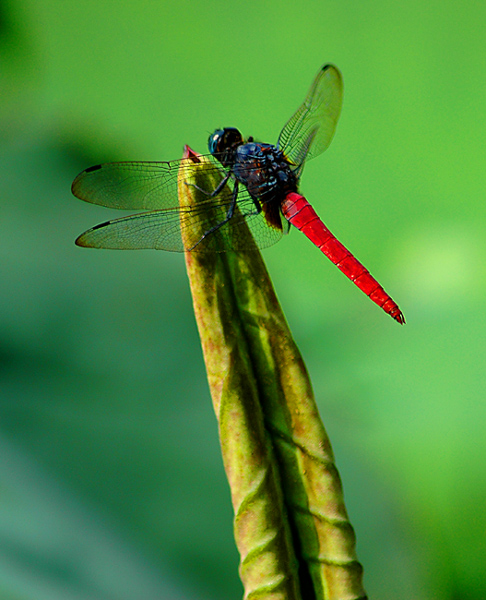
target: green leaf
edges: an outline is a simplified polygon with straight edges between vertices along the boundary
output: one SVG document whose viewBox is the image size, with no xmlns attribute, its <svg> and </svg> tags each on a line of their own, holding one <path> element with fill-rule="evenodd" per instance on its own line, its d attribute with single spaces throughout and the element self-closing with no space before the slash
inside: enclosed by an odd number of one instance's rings
<svg viewBox="0 0 486 600">
<path fill-rule="evenodd" d="M 186 253 L 186 263 L 214 408 L 218 421 L 223 459 L 231 491 L 235 517 L 234 528 L 236 541 L 241 557 L 240 574 L 245 590 L 245 599 L 286 600 L 354 600 L 367 598 L 361 583 L 362 569 L 356 558 L 354 532 L 347 516 L 339 475 L 335 466 L 331 447 L 318 413 L 308 375 L 301 356 L 292 338 L 262 259 L 248 230 L 239 230 L 238 237 L 247 236 L 249 252 L 201 253 Z M 214 189 L 221 180 L 205 157 L 197 155 L 186 147 L 185 157 L 190 168 L 180 168 L 179 195 L 182 206 L 193 206 L 207 198 L 201 190 Z M 192 230 L 188 234 L 192 240 L 205 232 Z M 225 188 L 223 194 L 228 201 L 232 192 Z"/>
</svg>

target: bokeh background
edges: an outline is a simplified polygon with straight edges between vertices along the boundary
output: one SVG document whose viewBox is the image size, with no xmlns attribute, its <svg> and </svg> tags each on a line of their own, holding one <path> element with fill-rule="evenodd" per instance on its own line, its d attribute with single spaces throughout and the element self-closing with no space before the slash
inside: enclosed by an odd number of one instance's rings
<svg viewBox="0 0 486 600">
<path fill-rule="evenodd" d="M 233 126 L 266 142 L 276 141 L 280 129 L 302 100 L 321 63 L 333 62 L 342 70 L 346 98 L 336 137 L 327 153 L 307 166 L 301 187 L 327 224 L 383 284 L 404 311 L 408 324 L 402 328 L 370 302 L 297 231 L 264 254 L 278 295 L 309 370 L 321 414 L 333 444 L 365 573 L 365 586 L 372 600 L 464 600 L 486 598 L 485 271 L 486 4 L 478 1 L 454 2 L 244 1 L 179 2 L 127 0 L 1 0 L 0 5 L 0 267 L 0 599 L 122 599 L 225 600 L 242 597 L 232 532 L 232 512 L 182 256 L 153 251 L 123 252 L 79 249 L 73 241 L 84 229 L 120 214 L 72 198 L 69 186 L 78 172 L 95 163 L 116 160 L 166 160 L 180 157 L 184 143 L 204 153 L 208 134 L 218 127 Z"/>
</svg>

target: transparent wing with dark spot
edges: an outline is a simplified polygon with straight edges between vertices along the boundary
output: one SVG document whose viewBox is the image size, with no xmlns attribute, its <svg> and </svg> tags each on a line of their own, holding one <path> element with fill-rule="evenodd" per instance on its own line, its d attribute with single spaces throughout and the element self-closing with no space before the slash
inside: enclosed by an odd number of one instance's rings
<svg viewBox="0 0 486 600">
<path fill-rule="evenodd" d="M 178 183 L 178 175 L 181 159 L 167 162 L 120 162 L 103 164 L 88 168 L 77 176 L 72 185 L 72 193 L 81 200 L 111 208 L 152 210 L 163 209 L 177 209 L 179 204 L 177 191 Z M 222 172 L 221 168 L 214 164 L 214 168 L 218 173 Z"/>
<path fill-rule="evenodd" d="M 122 209 L 146 209 L 151 211 L 101 223 L 84 233 L 75 241 L 78 245 L 86 247 L 121 249 L 160 249 L 172 251 L 207 251 L 248 250 L 248 236 L 243 234 L 244 224 L 248 225 L 259 248 L 270 246 L 280 239 L 282 231 L 268 224 L 262 212 L 258 213 L 255 204 L 246 190 L 240 185 L 236 211 L 232 218 L 215 230 L 214 226 L 224 222 L 230 208 L 233 184 L 229 182 L 229 191 L 210 197 L 201 193 L 196 207 L 186 208 L 179 206 L 178 190 L 178 176 L 181 160 L 167 162 L 128 162 L 103 164 L 83 171 L 73 182 L 72 191 L 80 199 L 107 207 Z M 211 233 L 206 236 L 195 238 L 191 231 L 198 228 Z M 213 161 L 214 173 L 221 179 L 225 172 Z M 287 232 L 287 222 L 283 220 L 283 230 Z"/>
<path fill-rule="evenodd" d="M 277 144 L 291 162 L 297 166 L 297 172 L 300 177 L 305 160 L 310 160 L 325 151 L 331 143 L 342 106 L 343 89 L 342 78 L 338 69 L 332 65 L 324 65 L 317 75 L 303 103 L 289 120 L 281 132 Z"/>
</svg>

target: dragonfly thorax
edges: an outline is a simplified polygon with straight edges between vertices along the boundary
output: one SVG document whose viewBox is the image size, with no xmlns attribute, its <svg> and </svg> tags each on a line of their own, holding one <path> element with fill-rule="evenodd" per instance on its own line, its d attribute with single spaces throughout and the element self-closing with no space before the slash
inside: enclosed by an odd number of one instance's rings
<svg viewBox="0 0 486 600">
<path fill-rule="evenodd" d="M 298 179 L 283 152 L 279 150 L 273 145 L 254 142 L 250 142 L 237 146 L 233 168 L 233 173 L 236 179 L 245 185 L 252 197 L 259 200 L 263 203 L 274 201 L 282 201 L 288 193 L 297 191 Z"/>
</svg>

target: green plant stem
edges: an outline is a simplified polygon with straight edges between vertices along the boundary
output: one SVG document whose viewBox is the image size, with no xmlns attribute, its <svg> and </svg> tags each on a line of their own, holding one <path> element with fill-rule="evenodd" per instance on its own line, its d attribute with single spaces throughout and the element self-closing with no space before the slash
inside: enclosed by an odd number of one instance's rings
<svg viewBox="0 0 486 600">
<path fill-rule="evenodd" d="M 284 600 L 362 600 L 366 598 L 362 585 L 362 568 L 356 558 L 354 533 L 347 516 L 339 477 L 330 444 L 320 419 L 305 366 L 291 335 L 261 257 L 248 230 L 240 226 L 239 240 L 246 235 L 249 252 L 206 253 L 186 252 L 186 263 L 214 408 L 218 421 L 223 459 L 231 491 L 235 517 L 235 538 L 241 557 L 240 574 L 245 590 L 245 599 Z M 191 169 L 181 169 L 179 190 L 181 206 L 196 206 L 208 198 L 193 185 L 203 189 L 214 189 L 220 180 L 207 160 L 186 149 L 185 157 L 191 162 Z M 202 233 L 192 230 L 185 233 L 189 239 L 199 238 Z M 230 190 L 225 190 L 222 195 L 229 201 Z"/>
</svg>

